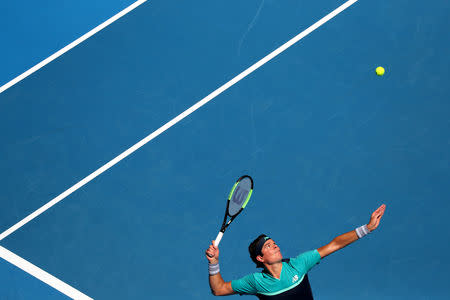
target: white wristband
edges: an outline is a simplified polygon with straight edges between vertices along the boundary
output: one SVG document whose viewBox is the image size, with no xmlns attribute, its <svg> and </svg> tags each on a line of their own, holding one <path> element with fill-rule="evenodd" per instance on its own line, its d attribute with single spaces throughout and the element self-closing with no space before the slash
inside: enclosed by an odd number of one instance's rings
<svg viewBox="0 0 450 300">
<path fill-rule="evenodd" d="M 211 275 L 215 275 L 220 272 L 220 270 L 219 263 L 215 263 L 217 264 L 209 264 L 209 274 Z"/>
<path fill-rule="evenodd" d="M 364 225 L 355 229 L 359 239 L 360 238 L 361 238 L 365 236 L 370 233 L 370 231 L 367 227 L 367 225 Z"/>
</svg>

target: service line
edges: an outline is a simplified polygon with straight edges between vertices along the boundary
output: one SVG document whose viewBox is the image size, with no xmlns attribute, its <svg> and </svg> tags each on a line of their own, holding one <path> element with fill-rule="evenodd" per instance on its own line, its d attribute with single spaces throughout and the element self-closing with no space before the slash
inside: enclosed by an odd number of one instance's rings
<svg viewBox="0 0 450 300">
<path fill-rule="evenodd" d="M 143 139 L 101 167 L 55 198 L 8 229 L 0 235 L 0 241 L 6 237 L 68 196 L 72 193 L 86 184 L 140 148 L 183 119 L 247 76 L 278 55 L 327 22 L 359 0 L 349 0 L 302 32 L 269 54 L 247 69 L 222 86 L 217 89 L 207 96 L 177 116 Z"/>
</svg>

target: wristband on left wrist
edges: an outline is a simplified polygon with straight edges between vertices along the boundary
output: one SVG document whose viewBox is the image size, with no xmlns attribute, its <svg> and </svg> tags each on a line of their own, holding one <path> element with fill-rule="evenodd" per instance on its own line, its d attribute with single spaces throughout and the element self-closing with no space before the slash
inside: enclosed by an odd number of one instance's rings
<svg viewBox="0 0 450 300">
<path fill-rule="evenodd" d="M 361 238 L 365 236 L 370 233 L 370 231 L 367 227 L 367 225 L 363 225 L 363 226 L 356 228 L 355 230 L 358 237 L 359 238 Z"/>
</svg>

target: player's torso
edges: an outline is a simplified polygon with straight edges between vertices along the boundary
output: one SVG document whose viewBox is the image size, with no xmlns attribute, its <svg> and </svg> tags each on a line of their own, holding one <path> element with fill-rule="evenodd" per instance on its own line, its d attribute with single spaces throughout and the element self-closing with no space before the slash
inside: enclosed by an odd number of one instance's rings
<svg viewBox="0 0 450 300">
<path fill-rule="evenodd" d="M 262 273 L 258 276 L 257 283 L 259 287 L 258 290 L 260 291 L 257 295 L 259 299 L 264 299 L 277 300 L 281 299 L 285 300 L 290 299 L 312 300 L 313 298 L 307 274 L 300 272 L 289 264 L 289 260 L 285 260 L 283 263 L 282 271 L 280 275 L 280 279 L 277 279 L 268 274 Z"/>
</svg>

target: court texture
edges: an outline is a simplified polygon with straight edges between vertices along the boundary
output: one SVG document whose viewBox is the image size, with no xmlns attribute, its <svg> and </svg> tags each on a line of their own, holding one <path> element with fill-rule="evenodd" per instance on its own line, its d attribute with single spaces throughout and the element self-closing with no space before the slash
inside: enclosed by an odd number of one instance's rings
<svg viewBox="0 0 450 300">
<path fill-rule="evenodd" d="M 205 252 L 220 228 L 229 190 L 238 177 L 248 173 L 255 180 L 251 201 L 225 233 L 220 244 L 220 266 L 226 282 L 257 271 L 247 252 L 248 244 L 262 232 L 274 238 L 286 258 L 326 245 L 335 237 L 369 222 L 371 213 L 383 203 L 388 207 L 377 231 L 320 261 L 308 274 L 315 298 L 323 300 L 449 299 L 450 237 L 448 226 L 450 206 L 450 33 L 450 1 L 362 0 L 236 0 L 220 1 L 126 0 L 33 1 L 3 1 L 0 12 L 1 39 L 0 56 L 0 299 L 214 299 L 208 284 L 208 269 Z M 375 67 L 384 66 L 385 76 L 376 76 Z"/>
</svg>

